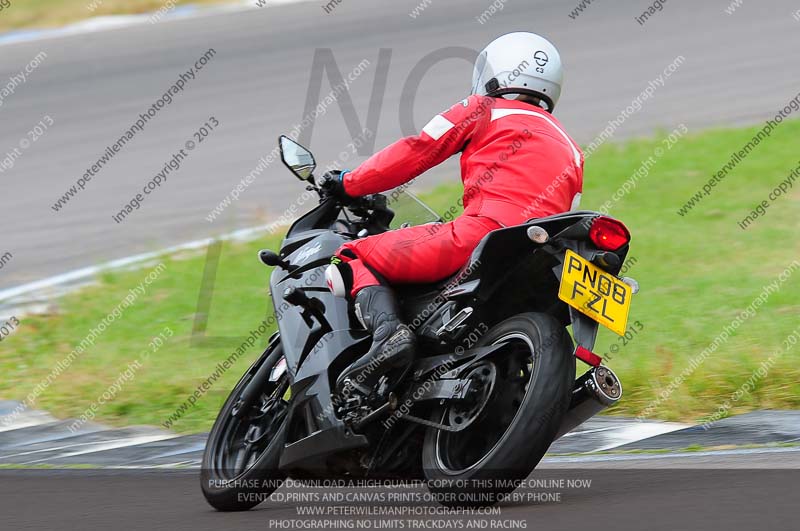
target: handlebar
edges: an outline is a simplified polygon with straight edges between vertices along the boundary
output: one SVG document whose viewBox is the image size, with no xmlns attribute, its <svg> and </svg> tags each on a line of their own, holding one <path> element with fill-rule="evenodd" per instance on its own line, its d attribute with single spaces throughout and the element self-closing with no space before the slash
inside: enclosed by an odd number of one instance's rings
<svg viewBox="0 0 800 531">
<path fill-rule="evenodd" d="M 307 189 L 317 191 L 320 196 L 320 201 L 324 201 L 331 198 L 335 199 L 340 206 L 345 207 L 356 213 L 368 211 L 383 211 L 387 210 L 387 199 L 385 195 L 381 194 L 372 194 L 363 196 L 342 198 L 334 194 L 327 194 L 322 190 L 316 187 L 309 186 Z"/>
<path fill-rule="evenodd" d="M 355 207 L 373 211 L 378 210 L 382 211 L 387 209 L 387 199 L 385 195 L 381 194 L 372 194 L 356 198 L 350 206 L 351 209 Z"/>
</svg>

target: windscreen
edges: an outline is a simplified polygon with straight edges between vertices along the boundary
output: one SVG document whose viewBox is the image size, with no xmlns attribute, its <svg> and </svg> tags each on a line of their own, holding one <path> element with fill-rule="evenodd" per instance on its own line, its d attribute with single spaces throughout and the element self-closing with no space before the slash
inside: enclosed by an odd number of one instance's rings
<svg viewBox="0 0 800 531">
<path fill-rule="evenodd" d="M 414 226 L 434 222 L 441 221 L 440 216 L 415 196 L 409 192 L 396 190 L 387 193 L 388 206 L 395 214 L 390 226 L 391 229 L 401 228 L 405 226 Z"/>
</svg>

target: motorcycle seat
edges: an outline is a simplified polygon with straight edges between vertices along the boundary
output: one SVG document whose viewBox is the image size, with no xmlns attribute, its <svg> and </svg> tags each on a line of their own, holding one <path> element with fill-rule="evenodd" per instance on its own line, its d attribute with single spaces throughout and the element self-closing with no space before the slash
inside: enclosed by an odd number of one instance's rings
<svg viewBox="0 0 800 531">
<path fill-rule="evenodd" d="M 596 216 L 597 212 L 581 210 L 580 211 L 574 210 L 539 218 L 530 218 L 527 222 L 523 223 L 526 225 L 532 223 L 546 223 L 551 221 L 555 221 L 571 217 L 583 217 L 592 215 Z"/>
</svg>

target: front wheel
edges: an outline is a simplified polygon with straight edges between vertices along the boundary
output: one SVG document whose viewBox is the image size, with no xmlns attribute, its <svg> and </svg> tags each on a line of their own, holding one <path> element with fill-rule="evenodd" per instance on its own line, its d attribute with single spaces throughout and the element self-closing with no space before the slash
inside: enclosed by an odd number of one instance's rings
<svg viewBox="0 0 800 531">
<path fill-rule="evenodd" d="M 206 500 L 216 509 L 222 511 L 237 511 L 248 510 L 268 498 L 282 482 L 285 476 L 277 469 L 286 436 L 286 417 L 288 412 L 290 395 L 288 374 L 285 370 L 279 375 L 285 361 L 279 339 L 273 343 L 240 380 L 224 404 L 209 435 L 201 466 L 201 487 Z M 236 412 L 241 403 L 241 396 L 256 373 L 265 363 L 272 366 L 268 368 L 277 378 L 270 378 L 251 409 L 237 416 Z"/>
<path fill-rule="evenodd" d="M 515 484 L 529 475 L 545 454 L 557 432 L 568 406 L 575 375 L 575 361 L 572 341 L 565 328 L 551 315 L 536 313 L 526 313 L 509 318 L 488 331 L 476 346 L 506 345 L 492 357 L 477 361 L 462 372 L 462 377 L 470 379 L 471 399 L 451 403 L 435 411 L 432 418 L 435 422 L 464 427 L 459 432 L 449 432 L 430 427 L 426 433 L 423 449 L 423 466 L 430 490 L 441 503 L 451 506 L 479 506 L 492 505 L 513 489 Z"/>
</svg>

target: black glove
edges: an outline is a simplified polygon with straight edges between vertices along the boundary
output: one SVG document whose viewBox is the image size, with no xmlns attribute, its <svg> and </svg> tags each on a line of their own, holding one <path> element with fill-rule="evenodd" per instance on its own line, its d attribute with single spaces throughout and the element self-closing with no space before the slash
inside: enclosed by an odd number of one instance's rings
<svg viewBox="0 0 800 531">
<path fill-rule="evenodd" d="M 342 178 L 347 171 L 334 170 L 325 173 L 319 180 L 318 185 L 324 197 L 334 197 L 345 203 L 351 202 L 353 198 L 348 195 L 345 191 Z"/>
</svg>

